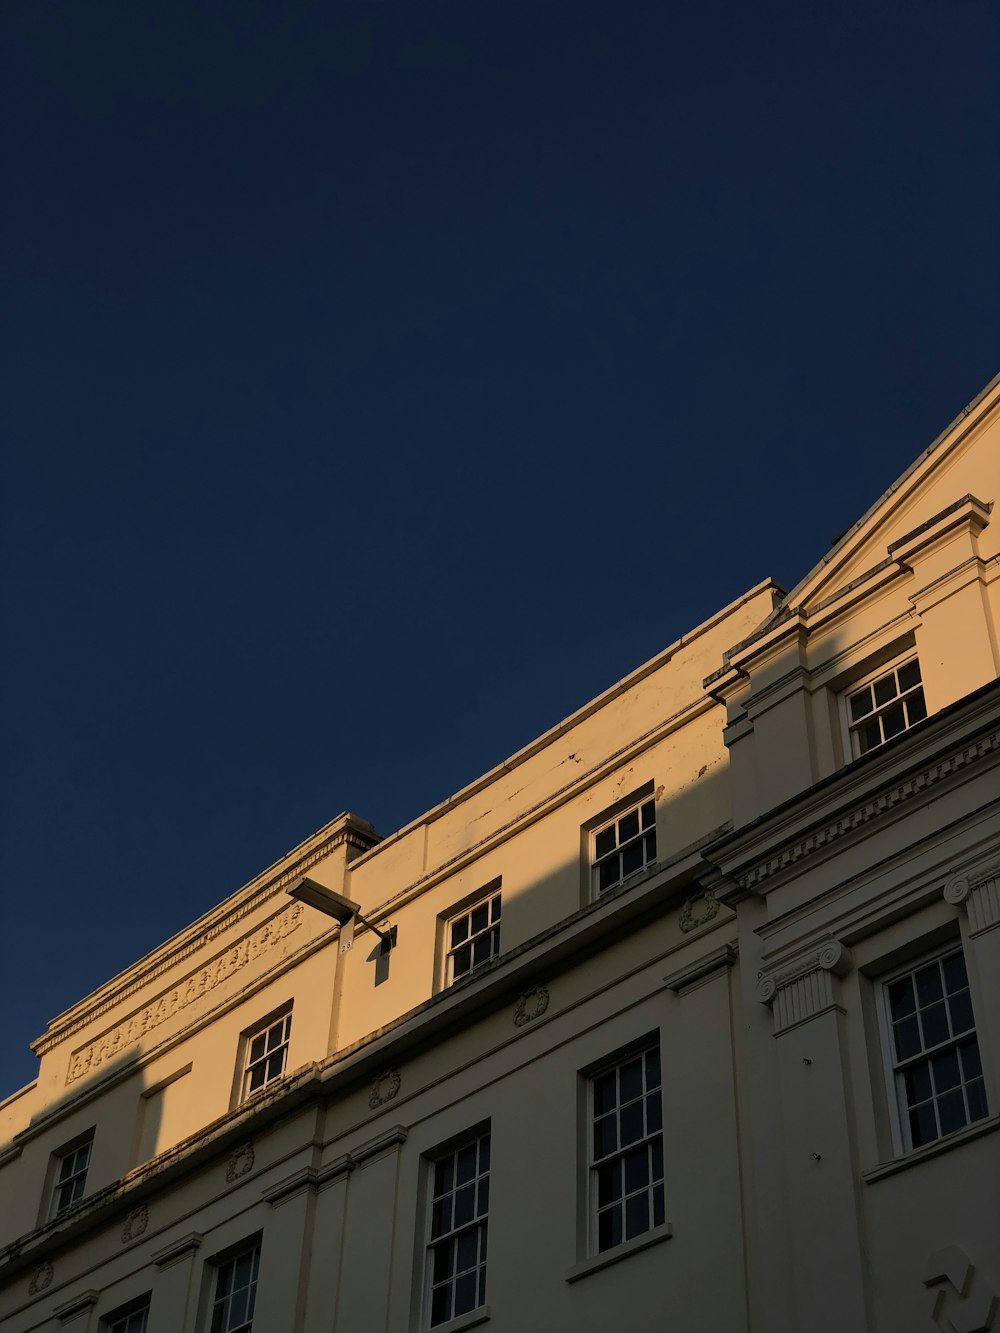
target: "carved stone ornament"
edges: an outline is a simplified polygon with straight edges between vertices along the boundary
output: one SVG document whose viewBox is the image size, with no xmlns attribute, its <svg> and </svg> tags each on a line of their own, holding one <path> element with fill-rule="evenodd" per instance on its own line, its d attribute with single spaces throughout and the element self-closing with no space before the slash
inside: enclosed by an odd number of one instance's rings
<svg viewBox="0 0 1000 1333">
<path fill-rule="evenodd" d="M 682 932 L 689 932 L 715 918 L 719 910 L 719 904 L 713 893 L 706 890 L 702 890 L 688 898 L 685 902 L 681 911 L 679 923 Z"/>
<path fill-rule="evenodd" d="M 226 1174 L 226 1183 L 232 1183 L 237 1179 L 249 1173 L 253 1168 L 255 1159 L 254 1150 L 252 1143 L 248 1143 L 241 1146 L 233 1152 L 227 1165 Z"/>
<path fill-rule="evenodd" d="M 945 901 L 954 906 L 965 905 L 971 938 L 1000 924 L 1000 865 L 994 864 L 970 874 L 953 875 L 944 886 L 943 895 Z"/>
<path fill-rule="evenodd" d="M 514 1026 L 522 1027 L 542 1015 L 548 1008 L 550 996 L 547 986 L 543 984 L 534 986 L 523 992 L 516 1004 L 513 1016 Z"/>
<path fill-rule="evenodd" d="M 270 952 L 300 925 L 304 909 L 297 903 L 271 921 L 265 923 L 229 948 L 217 954 L 208 962 L 96 1040 L 74 1051 L 69 1061 L 66 1082 L 71 1083 L 131 1049 L 148 1033 L 174 1018 L 179 1012 L 200 1001 L 215 988 L 234 979 L 244 967 Z"/>
<path fill-rule="evenodd" d="M 369 1106 L 374 1109 L 390 1101 L 396 1097 L 401 1087 L 401 1077 L 398 1071 L 390 1068 L 382 1072 L 373 1082 L 369 1097 Z"/>
<path fill-rule="evenodd" d="M 829 939 L 777 968 L 765 970 L 760 974 L 756 991 L 758 1000 L 772 1009 L 774 1036 L 836 1006 L 837 1000 L 832 978 L 844 976 L 854 964 L 849 951 L 839 940 Z"/>
<path fill-rule="evenodd" d="M 33 1273 L 29 1285 L 29 1295 L 33 1296 L 47 1289 L 53 1281 L 54 1271 L 51 1262 L 46 1261 L 36 1268 Z"/>
<path fill-rule="evenodd" d="M 931 1319 L 943 1333 L 989 1333 L 996 1325 L 1000 1301 L 989 1283 L 960 1247 L 953 1245 L 927 1256 L 922 1277 L 923 1285 L 933 1293 Z"/>
<path fill-rule="evenodd" d="M 123 1244 L 135 1239 L 145 1233 L 148 1225 L 148 1210 L 146 1205 L 140 1205 L 129 1212 L 122 1227 L 121 1240 Z"/>
</svg>

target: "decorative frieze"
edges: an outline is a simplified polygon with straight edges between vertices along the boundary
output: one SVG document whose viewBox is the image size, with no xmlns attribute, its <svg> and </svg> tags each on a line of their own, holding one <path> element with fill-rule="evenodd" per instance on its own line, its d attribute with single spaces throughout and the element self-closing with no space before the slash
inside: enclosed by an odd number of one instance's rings
<svg viewBox="0 0 1000 1333">
<path fill-rule="evenodd" d="M 524 991 L 519 998 L 515 1007 L 513 1017 L 514 1026 L 522 1027 L 539 1017 L 547 1010 L 550 998 L 548 989 L 545 984 L 537 984 Z"/>
<path fill-rule="evenodd" d="M 993 731 L 900 782 L 795 841 L 789 843 L 774 855 L 748 868 L 735 878 L 742 892 L 761 892 L 765 881 L 917 796 L 946 778 L 990 755 L 1000 747 L 1000 731 Z"/>
<path fill-rule="evenodd" d="M 200 1000 L 247 965 L 253 962 L 299 927 L 305 909 L 297 902 L 246 936 L 232 947 L 220 953 L 169 990 L 94 1041 L 74 1052 L 69 1061 L 66 1082 L 70 1083 L 99 1068 L 110 1059 L 134 1045 L 148 1033 L 166 1022 L 182 1010 Z"/>
<path fill-rule="evenodd" d="M 394 1099 L 398 1095 L 401 1085 L 401 1077 L 398 1070 L 390 1068 L 378 1075 L 373 1082 L 369 1097 L 369 1108 L 376 1109 Z"/>
<path fill-rule="evenodd" d="M 775 1036 L 832 1008 L 838 1008 L 834 978 L 845 975 L 853 965 L 849 951 L 840 941 L 830 939 L 806 953 L 773 969 L 760 972 L 757 988 L 758 999 L 772 1009 L 773 1032 Z"/>
<path fill-rule="evenodd" d="M 943 898 L 954 906 L 965 904 L 968 918 L 970 936 L 975 936 L 1000 924 L 1000 865 L 995 865 L 972 874 L 954 876 L 944 885 Z"/>
</svg>

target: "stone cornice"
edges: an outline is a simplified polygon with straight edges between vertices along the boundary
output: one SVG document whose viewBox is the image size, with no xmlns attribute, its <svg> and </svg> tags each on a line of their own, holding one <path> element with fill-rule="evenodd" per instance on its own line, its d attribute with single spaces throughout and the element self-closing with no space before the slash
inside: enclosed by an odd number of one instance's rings
<svg viewBox="0 0 1000 1333">
<path fill-rule="evenodd" d="M 930 789 L 955 776 L 968 773 L 1000 752 L 1000 722 L 995 701 L 1000 689 L 995 682 L 896 740 L 892 745 L 858 761 L 748 826 L 707 847 L 705 857 L 725 876 L 715 895 L 727 906 L 733 906 L 749 893 L 767 893 L 771 881 L 877 820 L 900 812 L 907 804 L 925 796 Z M 954 738 L 949 745 L 932 748 L 930 743 L 953 726 L 956 731 L 966 715 L 978 724 L 975 734 Z M 858 793 L 853 800 L 844 800 L 853 789 Z M 908 766 L 898 762 L 909 756 Z M 755 849 L 767 849 L 762 856 Z"/>
<path fill-rule="evenodd" d="M 125 970 L 84 1000 L 51 1020 L 46 1031 L 30 1045 L 37 1054 L 43 1054 L 64 1038 L 67 1033 L 78 1029 L 113 1006 L 121 1003 L 234 926 L 270 897 L 278 898 L 286 888 L 306 870 L 341 846 L 372 847 L 379 837 L 368 823 L 349 813 L 339 816 L 218 906 Z"/>
</svg>

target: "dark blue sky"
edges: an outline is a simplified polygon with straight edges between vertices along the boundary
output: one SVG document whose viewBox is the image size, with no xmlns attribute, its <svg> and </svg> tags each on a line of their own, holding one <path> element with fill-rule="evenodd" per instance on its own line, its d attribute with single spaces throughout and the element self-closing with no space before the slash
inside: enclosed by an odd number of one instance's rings
<svg viewBox="0 0 1000 1333">
<path fill-rule="evenodd" d="M 227 895 L 346 806 L 388 833 L 492 766 L 766 575 L 794 583 L 998 369 L 1000 22 L 994 0 L 623 4 L 329 3 L 5 3 L 2 8 L 4 489 L 4 944 L 0 1094 L 34 1076 L 27 1044 L 51 1017 Z"/>
</svg>

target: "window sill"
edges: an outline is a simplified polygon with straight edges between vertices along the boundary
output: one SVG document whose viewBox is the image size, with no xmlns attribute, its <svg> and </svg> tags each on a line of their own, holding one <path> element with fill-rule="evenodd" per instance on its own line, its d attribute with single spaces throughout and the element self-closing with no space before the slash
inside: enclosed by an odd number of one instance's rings
<svg viewBox="0 0 1000 1333">
<path fill-rule="evenodd" d="M 489 1320 L 491 1316 L 491 1309 L 489 1305 L 485 1305 L 443 1323 L 432 1326 L 430 1333 L 464 1333 L 464 1330 L 472 1328 Z"/>
<path fill-rule="evenodd" d="M 568 1283 L 572 1283 L 625 1259 L 640 1251 L 670 1239 L 673 1233 L 672 1223 L 667 1222 L 658 1227 L 599 1255 L 589 1257 L 568 1270 L 564 1275 L 564 1280 Z"/>
<path fill-rule="evenodd" d="M 1000 1115 L 995 1115 L 970 1125 L 966 1128 L 898 1158 L 862 1172 L 862 1180 L 868 1184 L 918 1165 L 927 1160 L 958 1147 L 971 1140 L 1000 1129 Z"/>
</svg>

